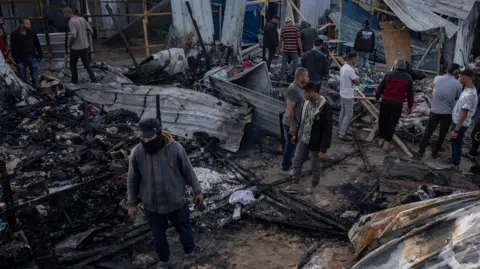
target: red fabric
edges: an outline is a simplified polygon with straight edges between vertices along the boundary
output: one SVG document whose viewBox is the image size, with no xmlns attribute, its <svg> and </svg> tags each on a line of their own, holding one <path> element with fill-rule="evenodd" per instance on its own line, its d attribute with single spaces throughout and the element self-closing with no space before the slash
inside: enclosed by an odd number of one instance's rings
<svg viewBox="0 0 480 269">
<path fill-rule="evenodd" d="M 396 101 L 394 102 L 403 103 L 405 100 L 408 87 L 409 86 L 407 81 L 402 80 L 393 78 L 385 78 L 386 82 L 385 90 L 384 90 L 382 98 L 385 100 Z M 413 104 L 413 98 L 407 101 L 412 104 Z M 377 91 L 379 90 L 378 88 Z"/>
<path fill-rule="evenodd" d="M 5 40 L 3 37 L 4 36 L 0 37 L 0 50 L 5 58 L 6 55 L 6 49 L 7 51 Z"/>
</svg>

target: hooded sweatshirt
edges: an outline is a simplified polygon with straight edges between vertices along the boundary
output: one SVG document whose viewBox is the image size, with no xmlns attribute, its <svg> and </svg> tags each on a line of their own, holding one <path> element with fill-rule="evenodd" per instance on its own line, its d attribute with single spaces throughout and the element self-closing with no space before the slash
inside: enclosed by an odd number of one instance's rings
<svg viewBox="0 0 480 269">
<path fill-rule="evenodd" d="M 302 42 L 302 48 L 304 53 L 312 49 L 313 48 L 313 44 L 318 37 L 317 29 L 311 28 L 309 23 L 305 21 L 302 21 L 301 25 L 301 29 L 300 33 Z"/>
<path fill-rule="evenodd" d="M 301 109 L 300 128 L 297 129 L 297 137 L 302 140 L 305 137 L 304 132 L 310 132 L 308 147 L 309 150 L 319 152 L 326 153 L 331 144 L 332 130 L 333 123 L 332 114 L 333 116 L 332 108 L 328 101 L 322 96 L 321 97 L 318 104 L 313 107 L 309 105 L 310 101 L 303 101 Z M 306 111 L 310 108 L 316 111 Z"/>
<path fill-rule="evenodd" d="M 138 197 L 142 199 L 145 209 L 151 212 L 162 214 L 170 213 L 181 208 L 185 205 L 185 184 L 192 187 L 195 195 L 201 194 L 202 190 L 190 161 L 183 147 L 170 136 L 166 134 L 162 134 L 165 138 L 165 146 L 156 153 L 152 155 L 148 154 L 142 144 L 137 145 L 132 151 L 129 160 L 129 166 L 127 182 L 127 196 L 128 194 L 127 206 L 136 206 Z"/>
</svg>

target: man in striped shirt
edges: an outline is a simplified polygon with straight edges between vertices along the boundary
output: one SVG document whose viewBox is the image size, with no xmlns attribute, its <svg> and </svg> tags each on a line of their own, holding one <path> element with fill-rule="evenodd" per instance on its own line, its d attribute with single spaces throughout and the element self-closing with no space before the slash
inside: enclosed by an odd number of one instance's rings
<svg viewBox="0 0 480 269">
<path fill-rule="evenodd" d="M 292 62 L 292 67 L 290 71 L 289 80 L 293 80 L 294 73 L 297 67 L 298 63 L 299 51 L 300 55 L 303 54 L 302 47 L 301 36 L 299 31 L 293 23 L 292 19 L 288 18 L 286 20 L 286 25 L 281 31 L 279 44 L 280 44 L 279 50 L 282 55 L 281 77 L 283 80 L 287 67 L 287 62 L 291 60 Z"/>
</svg>

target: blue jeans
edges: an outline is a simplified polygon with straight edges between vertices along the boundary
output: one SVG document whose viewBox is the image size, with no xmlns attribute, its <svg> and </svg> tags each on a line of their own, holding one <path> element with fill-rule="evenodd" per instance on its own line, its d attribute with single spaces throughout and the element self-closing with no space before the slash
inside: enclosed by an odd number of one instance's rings
<svg viewBox="0 0 480 269">
<path fill-rule="evenodd" d="M 296 53 L 283 53 L 282 56 L 282 61 L 281 72 L 280 74 L 282 78 L 283 78 L 287 69 L 288 60 L 291 59 L 292 63 L 292 67 L 290 71 L 289 79 L 293 79 L 294 78 L 294 74 L 297 68 L 298 64 L 298 54 Z"/>
<path fill-rule="evenodd" d="M 291 168 L 292 164 L 293 154 L 296 148 L 296 144 L 293 144 L 291 141 L 292 137 L 289 133 L 289 127 L 288 125 L 284 125 L 284 131 L 286 142 L 285 140 L 285 145 L 283 158 L 282 163 L 282 169 L 283 171 L 287 171 Z"/>
<path fill-rule="evenodd" d="M 459 130 L 457 137 L 455 139 L 451 138 L 452 161 L 453 165 L 457 166 L 460 165 L 461 161 L 462 153 L 462 147 L 464 138 L 468 127 L 462 126 Z M 451 127 L 452 131 L 456 126 L 456 124 L 452 124 Z"/>
<path fill-rule="evenodd" d="M 369 66 L 369 61 L 370 53 L 368 52 L 357 52 L 358 60 L 358 67 L 359 71 L 361 69 L 368 68 Z"/>
<path fill-rule="evenodd" d="M 17 67 L 17 71 L 20 78 L 26 83 L 28 83 L 27 77 L 27 68 L 31 69 L 30 70 L 30 74 L 31 78 L 32 79 L 31 84 L 33 87 L 37 87 L 38 78 L 39 74 L 39 66 L 37 58 L 33 56 L 29 56 L 28 61 L 29 62 L 24 63 L 20 63 Z"/>
<path fill-rule="evenodd" d="M 179 234 L 181 244 L 182 244 L 185 254 L 189 254 L 193 251 L 195 246 L 192 232 L 189 223 L 190 214 L 189 209 L 186 205 L 182 208 L 167 214 L 162 214 L 146 211 L 145 211 L 148 223 L 152 231 L 155 249 L 161 262 L 168 262 L 170 254 L 169 245 L 167 240 L 166 231 L 168 227 L 168 220 Z"/>
</svg>

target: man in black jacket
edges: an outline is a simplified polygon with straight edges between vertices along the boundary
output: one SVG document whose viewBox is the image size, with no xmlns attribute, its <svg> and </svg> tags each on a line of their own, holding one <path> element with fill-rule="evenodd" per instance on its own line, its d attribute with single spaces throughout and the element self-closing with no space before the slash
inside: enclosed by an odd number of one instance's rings
<svg viewBox="0 0 480 269">
<path fill-rule="evenodd" d="M 298 185 L 300 181 L 302 169 L 303 165 L 310 155 L 312 170 L 312 178 L 311 187 L 306 189 L 306 193 L 312 194 L 319 183 L 321 172 L 321 162 L 325 159 L 325 155 L 331 143 L 332 131 L 332 108 L 325 98 L 319 94 L 315 83 L 311 81 L 302 86 L 302 94 L 305 100 L 302 104 L 301 110 L 300 125 L 295 136 L 291 139 L 297 144 L 295 155 L 293 162 L 294 176 L 294 183 L 285 190 L 292 193 L 298 192 Z"/>
<path fill-rule="evenodd" d="M 309 77 L 317 86 L 317 90 L 319 91 L 323 82 L 328 78 L 329 74 L 329 67 L 328 54 L 323 52 L 321 49 L 324 41 L 320 38 L 318 38 L 313 42 L 314 48 L 305 53 L 302 57 L 300 66 L 306 68 L 309 73 Z"/>
<path fill-rule="evenodd" d="M 43 52 L 37 35 L 38 34 L 31 30 L 31 24 L 29 19 L 22 19 L 20 22 L 20 27 L 11 34 L 11 50 L 13 58 L 17 66 L 17 71 L 20 78 L 27 83 L 27 66 L 30 70 L 30 74 L 32 79 L 32 86 L 37 88 L 37 84 L 39 72 L 38 60 L 43 57 Z"/>
<path fill-rule="evenodd" d="M 302 47 L 304 53 L 305 53 L 311 50 L 315 41 L 318 37 L 318 34 L 316 29 L 311 27 L 311 26 L 308 22 L 304 21 L 302 21 L 301 25 L 301 29 L 300 33 L 302 42 L 303 49 Z"/>
<path fill-rule="evenodd" d="M 358 68 L 359 70 L 370 67 L 368 60 L 370 56 L 370 53 L 374 51 L 375 47 L 375 34 L 370 28 L 370 22 L 367 20 L 365 20 L 363 26 L 364 26 L 357 34 L 354 44 L 354 48 L 357 54 L 358 58 Z"/>
<path fill-rule="evenodd" d="M 278 16 L 274 16 L 272 20 L 267 23 L 264 28 L 263 45 L 263 60 L 267 62 L 267 67 L 269 71 L 270 69 L 271 63 L 273 58 L 275 54 L 279 39 L 277 27 L 278 27 L 278 23 L 280 18 Z M 268 59 L 266 59 L 266 52 L 268 49 Z"/>
</svg>

